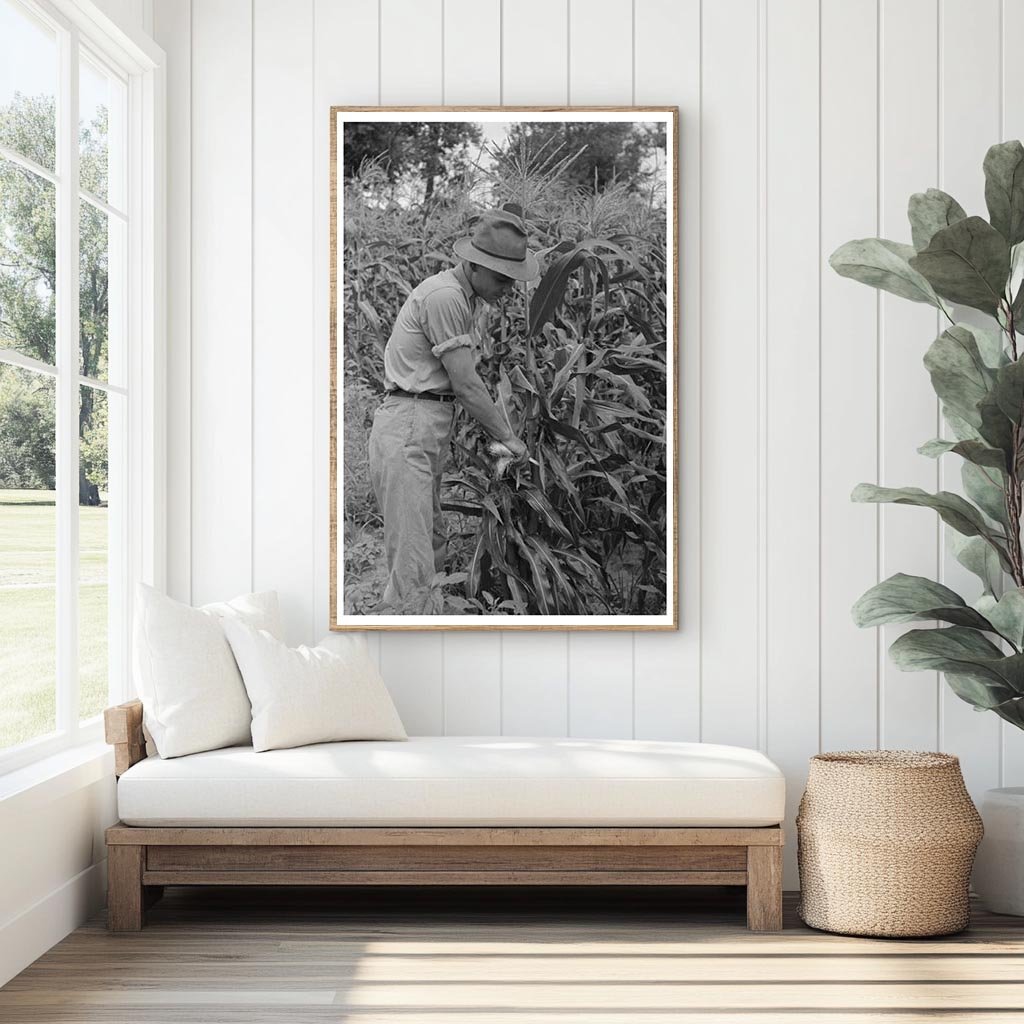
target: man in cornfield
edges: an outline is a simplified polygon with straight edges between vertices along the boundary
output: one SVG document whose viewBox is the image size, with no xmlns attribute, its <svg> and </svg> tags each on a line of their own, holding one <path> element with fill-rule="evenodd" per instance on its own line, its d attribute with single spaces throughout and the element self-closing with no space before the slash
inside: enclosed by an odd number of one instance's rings
<svg viewBox="0 0 1024 1024">
<path fill-rule="evenodd" d="M 369 442 L 370 479 L 383 517 L 388 576 L 379 612 L 420 612 L 432 575 L 442 570 L 447 537 L 440 502 L 440 488 L 458 401 L 482 428 L 515 459 L 526 458 L 526 447 L 493 402 L 475 367 L 479 356 L 473 322 L 481 301 L 491 305 L 503 297 L 515 281 L 532 281 L 539 272 L 538 260 L 528 249 L 525 224 L 516 214 L 504 209 L 480 216 L 470 235 L 457 240 L 452 246 L 461 263 L 422 281 L 403 303 L 384 351 L 385 398 L 375 412 Z"/>
</svg>

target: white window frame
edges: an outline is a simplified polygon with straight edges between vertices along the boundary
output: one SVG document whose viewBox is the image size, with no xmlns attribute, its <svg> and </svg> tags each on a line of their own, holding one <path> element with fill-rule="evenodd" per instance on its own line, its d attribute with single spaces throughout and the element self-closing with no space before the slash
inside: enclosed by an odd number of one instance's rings
<svg viewBox="0 0 1024 1024">
<path fill-rule="evenodd" d="M 109 649 L 110 704 L 118 703 L 135 695 L 131 679 L 131 623 L 134 585 L 141 580 L 163 589 L 165 582 L 165 246 L 166 224 L 165 197 L 165 55 L 151 39 L 114 24 L 91 0 L 15 0 L 57 32 L 59 58 L 56 174 L 48 172 L 2 148 L 0 154 L 55 182 L 57 237 L 57 369 L 27 357 L 6 354 L 3 361 L 57 377 L 57 620 L 56 731 L 0 752 L 0 775 L 103 737 L 102 716 L 79 723 L 78 572 L 78 392 L 82 383 L 96 388 L 97 381 L 79 376 L 78 269 L 79 144 L 78 139 L 78 57 L 81 46 L 104 62 L 127 86 L 125 213 L 127 217 L 124 387 L 100 385 L 103 389 L 126 394 L 127 405 L 122 518 L 124 546 L 120 559 L 111 552 L 108 570 L 119 572 L 122 606 L 107 613 L 118 617 L 117 650 Z M 65 421 L 74 410 L 74 425 Z"/>
</svg>

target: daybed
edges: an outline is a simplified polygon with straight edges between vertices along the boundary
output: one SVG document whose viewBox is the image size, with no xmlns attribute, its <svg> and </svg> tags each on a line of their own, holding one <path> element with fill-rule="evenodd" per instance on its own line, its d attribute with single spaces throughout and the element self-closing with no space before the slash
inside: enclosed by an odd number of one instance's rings
<svg viewBox="0 0 1024 1024">
<path fill-rule="evenodd" d="M 115 932 L 141 929 L 146 907 L 159 898 L 165 885 L 397 885 L 734 885 L 747 887 L 747 925 L 756 932 L 781 929 L 781 850 L 785 795 L 783 774 L 763 754 L 743 748 L 680 742 L 494 737 L 413 737 L 404 742 L 351 741 L 258 752 L 249 747 L 233 747 L 166 759 L 147 755 L 140 701 L 131 701 L 105 712 L 106 737 L 115 747 L 119 823 L 108 829 L 108 927 Z"/>
</svg>

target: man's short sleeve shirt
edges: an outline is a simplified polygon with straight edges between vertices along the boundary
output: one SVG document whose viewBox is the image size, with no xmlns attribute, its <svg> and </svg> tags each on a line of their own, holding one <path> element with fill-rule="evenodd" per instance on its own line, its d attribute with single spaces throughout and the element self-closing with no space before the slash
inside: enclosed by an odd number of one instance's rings
<svg viewBox="0 0 1024 1024">
<path fill-rule="evenodd" d="M 384 352 L 385 386 L 387 390 L 451 392 L 451 383 L 440 358 L 443 353 L 459 346 L 475 347 L 474 322 L 478 305 L 477 298 L 460 265 L 431 276 L 416 286 L 401 308 Z"/>
</svg>

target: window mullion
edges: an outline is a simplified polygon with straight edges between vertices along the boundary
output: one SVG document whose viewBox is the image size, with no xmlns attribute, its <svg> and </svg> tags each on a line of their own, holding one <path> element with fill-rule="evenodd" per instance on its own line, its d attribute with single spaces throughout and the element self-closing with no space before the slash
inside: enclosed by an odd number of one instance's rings
<svg viewBox="0 0 1024 1024">
<path fill-rule="evenodd" d="M 79 414 L 78 375 L 79 319 L 79 246 L 78 41 L 77 30 L 60 31 L 60 92 L 57 121 L 57 162 L 59 183 L 57 191 L 57 526 L 58 635 L 57 640 L 57 729 L 71 736 L 78 731 L 79 701 L 78 600 Z"/>
</svg>

